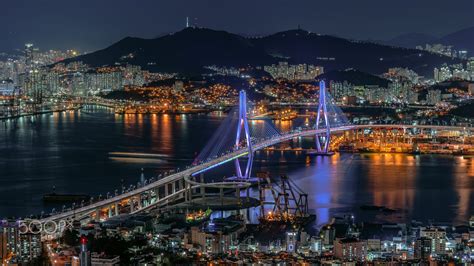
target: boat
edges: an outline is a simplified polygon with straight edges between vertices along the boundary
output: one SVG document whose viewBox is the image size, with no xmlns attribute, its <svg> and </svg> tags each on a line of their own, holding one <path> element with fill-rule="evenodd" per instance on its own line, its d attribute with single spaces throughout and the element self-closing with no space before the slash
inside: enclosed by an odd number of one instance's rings
<svg viewBox="0 0 474 266">
<path fill-rule="evenodd" d="M 396 210 L 388 208 L 384 206 L 368 205 L 364 205 L 360 206 L 360 209 L 364 211 L 379 211 L 387 213 L 391 213 L 396 212 Z"/>
</svg>

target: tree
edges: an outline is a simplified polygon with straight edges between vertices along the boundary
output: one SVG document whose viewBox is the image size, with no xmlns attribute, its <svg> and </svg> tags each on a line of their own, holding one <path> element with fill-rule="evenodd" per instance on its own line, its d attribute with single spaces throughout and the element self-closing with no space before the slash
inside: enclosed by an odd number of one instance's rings
<svg viewBox="0 0 474 266">
<path fill-rule="evenodd" d="M 65 244 L 72 247 L 80 245 L 79 244 L 79 232 L 76 230 L 72 229 L 68 229 L 64 231 L 61 241 Z"/>
</svg>

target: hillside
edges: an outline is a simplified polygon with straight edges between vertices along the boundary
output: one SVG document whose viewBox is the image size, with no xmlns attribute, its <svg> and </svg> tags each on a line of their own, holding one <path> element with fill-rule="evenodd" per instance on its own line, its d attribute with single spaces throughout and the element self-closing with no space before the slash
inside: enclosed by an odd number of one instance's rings
<svg viewBox="0 0 474 266">
<path fill-rule="evenodd" d="M 323 79 L 327 81 L 336 81 L 341 82 L 346 81 L 356 86 L 367 85 L 377 85 L 380 87 L 388 87 L 389 80 L 381 78 L 377 76 L 373 75 L 367 73 L 352 69 L 349 69 L 341 71 L 339 70 L 327 72 L 323 74 L 318 76 L 317 79 Z"/>
<path fill-rule="evenodd" d="M 401 47 L 410 48 L 414 48 L 419 45 L 424 45 L 428 43 L 435 43 L 438 38 L 434 36 L 429 35 L 420 33 L 406 33 L 408 34 L 403 34 L 395 37 L 387 41 L 383 42 L 384 43 L 390 45 Z"/>
<path fill-rule="evenodd" d="M 469 28 L 463 29 L 446 35 L 441 37 L 436 37 L 429 35 L 417 33 L 413 33 L 403 34 L 389 40 L 380 42 L 389 45 L 402 47 L 409 48 L 414 48 L 418 45 L 424 46 L 426 44 L 434 44 L 438 43 L 446 45 L 451 45 L 457 50 L 467 50 L 470 56 L 474 56 L 474 26 Z"/>
<path fill-rule="evenodd" d="M 433 67 L 446 63 L 455 63 L 450 58 L 410 49 L 393 47 L 367 42 L 356 42 L 336 37 L 311 33 L 301 30 L 294 30 L 282 32 L 261 38 L 247 38 L 223 31 L 197 28 L 187 28 L 176 33 L 152 39 L 145 39 L 128 37 L 102 50 L 67 60 L 64 62 L 81 61 L 92 66 L 112 65 L 126 63 L 139 65 L 152 71 L 175 72 L 183 74 L 198 74 L 204 71 L 202 67 L 207 65 L 230 66 L 239 67 L 248 65 L 259 66 L 275 63 L 279 61 L 287 61 L 291 63 L 304 63 L 322 65 L 328 70 L 355 68 L 368 73 L 377 74 L 383 73 L 391 66 L 408 67 L 424 75 L 431 75 Z"/>
<path fill-rule="evenodd" d="M 230 62 L 235 65 L 256 64 L 262 62 L 272 62 L 272 58 L 262 51 L 255 48 L 252 43 L 240 36 L 221 31 L 216 31 L 204 29 L 193 29 L 189 28 L 171 35 L 167 35 L 154 39 L 144 39 L 127 37 L 109 47 L 99 51 L 67 60 L 65 61 L 82 61 L 93 66 L 112 65 L 118 63 L 128 63 L 142 66 L 143 68 L 155 71 L 192 73 L 196 71 L 201 71 L 202 66 L 211 65 L 226 65 Z"/>
<path fill-rule="evenodd" d="M 461 50 L 466 50 L 469 52 L 470 56 L 474 56 L 474 27 L 470 27 L 453 33 L 445 36 L 439 39 L 439 42 L 446 45 L 453 45 L 456 49 Z"/>
</svg>

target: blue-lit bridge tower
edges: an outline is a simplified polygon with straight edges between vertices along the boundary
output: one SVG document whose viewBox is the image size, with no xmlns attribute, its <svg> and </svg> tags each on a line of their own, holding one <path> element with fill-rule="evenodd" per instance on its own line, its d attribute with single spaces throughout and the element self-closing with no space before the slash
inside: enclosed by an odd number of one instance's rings
<svg viewBox="0 0 474 266">
<path fill-rule="evenodd" d="M 242 145 L 241 136 L 242 133 L 244 134 L 244 139 L 248 153 L 248 159 L 245 168 L 243 170 L 240 162 L 238 158 L 235 159 L 236 175 L 236 179 L 246 179 L 250 178 L 252 165 L 253 161 L 253 153 L 249 127 L 247 116 L 247 98 L 245 90 L 241 90 L 239 94 L 238 124 L 235 142 L 235 150 L 239 149 Z M 243 128 L 244 132 L 241 131 Z"/>
<path fill-rule="evenodd" d="M 327 97 L 326 87 L 324 81 L 320 81 L 319 86 L 320 87 L 319 102 L 316 121 L 316 130 L 325 129 L 323 133 L 316 133 L 316 142 L 317 152 L 321 154 L 328 154 L 329 150 L 330 136 L 331 129 L 330 128 L 330 124 L 328 119 L 327 102 L 326 103 Z M 321 120 L 324 119 L 324 122 Z"/>
</svg>

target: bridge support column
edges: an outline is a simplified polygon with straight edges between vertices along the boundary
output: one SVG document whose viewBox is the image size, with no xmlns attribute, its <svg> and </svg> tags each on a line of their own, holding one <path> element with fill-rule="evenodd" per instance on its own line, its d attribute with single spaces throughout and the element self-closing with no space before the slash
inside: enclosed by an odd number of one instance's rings
<svg viewBox="0 0 474 266">
<path fill-rule="evenodd" d="M 158 187 L 154 189 L 155 196 L 155 200 L 156 202 L 159 201 L 159 188 Z"/>
<path fill-rule="evenodd" d="M 331 137 L 330 132 L 330 124 L 328 118 L 327 108 L 326 103 L 326 89 L 324 81 L 320 81 L 319 88 L 320 86 L 319 102 L 316 121 L 316 130 L 320 130 L 320 123 L 324 118 L 324 123 L 321 127 L 326 129 L 323 133 L 316 134 L 316 145 L 318 153 L 324 154 L 328 154 L 329 149 L 330 137 Z"/>
<path fill-rule="evenodd" d="M 164 187 L 164 197 L 167 197 L 169 193 L 168 188 L 168 184 L 165 184 Z"/>
<path fill-rule="evenodd" d="M 236 190 L 236 192 L 237 204 L 240 205 L 241 203 L 240 190 L 239 186 Z"/>
<path fill-rule="evenodd" d="M 181 183 L 182 185 L 181 180 L 179 180 L 174 183 L 176 183 L 176 187 L 177 191 L 181 190 L 182 189 L 181 185 Z"/>
<path fill-rule="evenodd" d="M 249 186 L 246 190 L 246 201 L 249 202 L 250 200 L 250 194 L 249 196 L 250 192 L 250 188 Z"/>
<path fill-rule="evenodd" d="M 247 114 L 247 102 L 246 91 L 242 90 L 239 95 L 239 110 L 238 125 L 235 144 L 235 148 L 237 149 L 240 147 L 240 143 L 242 127 L 244 129 L 245 139 L 247 145 L 248 153 L 248 160 L 245 169 L 243 173 L 241 167 L 238 157 L 236 160 L 235 158 L 236 176 L 239 179 L 246 179 L 250 178 L 253 161 L 253 152 L 248 123 Z"/>
<path fill-rule="evenodd" d="M 199 183 L 204 183 L 204 173 L 202 173 L 198 176 L 200 177 L 192 177 L 191 179 Z M 200 194 L 202 189 L 203 191 L 203 189 L 204 188 L 201 187 L 193 189 L 193 193 L 197 194 L 199 192 Z"/>
<path fill-rule="evenodd" d="M 115 202 L 114 207 L 115 216 L 118 216 L 119 215 L 119 211 L 118 207 L 119 209 L 119 205 L 120 204 L 116 203 Z"/>
<path fill-rule="evenodd" d="M 192 191 L 191 186 L 188 182 L 186 185 L 185 196 L 185 200 L 186 202 L 191 201 L 192 201 Z"/>
<path fill-rule="evenodd" d="M 133 211 L 134 213 L 134 202 L 133 197 L 129 199 L 130 209 L 131 214 Z"/>
<path fill-rule="evenodd" d="M 96 208 L 96 221 L 99 222 L 100 221 L 100 217 L 101 211 L 99 207 L 97 210 Z"/>
<path fill-rule="evenodd" d="M 138 200 L 138 209 L 142 209 L 143 204 L 142 201 L 142 195 L 140 194 L 136 197 L 138 198 L 137 202 Z"/>
<path fill-rule="evenodd" d="M 202 200 L 203 199 L 205 198 L 205 187 L 200 187 L 200 192 Z"/>
</svg>

